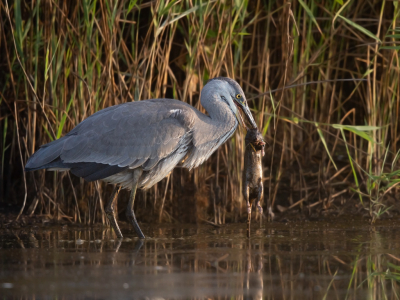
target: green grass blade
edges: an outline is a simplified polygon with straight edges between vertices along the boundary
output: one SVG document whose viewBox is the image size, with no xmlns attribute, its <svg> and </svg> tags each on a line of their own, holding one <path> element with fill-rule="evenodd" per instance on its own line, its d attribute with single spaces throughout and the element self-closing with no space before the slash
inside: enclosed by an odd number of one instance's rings
<svg viewBox="0 0 400 300">
<path fill-rule="evenodd" d="M 52 141 L 54 140 L 51 133 L 50 133 L 44 124 L 42 124 L 42 126 L 48 136 L 51 142 Z"/>
<path fill-rule="evenodd" d="M 340 17 L 342 19 L 347 23 L 353 27 L 360 31 L 366 35 L 376 40 L 380 43 L 381 43 L 381 40 L 375 35 L 371 32 L 365 28 L 357 24 L 352 21 L 341 15 L 338 15 L 338 17 Z"/>
<path fill-rule="evenodd" d="M 305 2 L 301 0 L 298 0 L 301 5 L 306 12 L 309 17 L 310 17 L 312 21 L 316 26 L 318 30 L 323 37 L 325 37 L 317 21 L 312 12 Z"/>
<path fill-rule="evenodd" d="M 200 8 L 201 7 L 207 5 L 216 1 L 217 0 L 213 0 L 205 3 L 200 4 L 202 5 L 197 5 L 191 8 L 180 14 L 171 20 L 161 25 L 157 30 L 155 36 L 157 36 L 160 34 L 164 27 L 165 27 L 171 24 L 188 15 L 194 12 Z"/>
<path fill-rule="evenodd" d="M 8 118 L 6 117 L 4 118 L 3 129 L 3 139 L 2 154 L 1 173 L 3 178 L 4 172 L 4 167 L 5 153 L 8 147 L 8 145 L 6 148 L 6 141 L 8 126 Z"/>
<path fill-rule="evenodd" d="M 385 38 L 391 38 L 400 39 L 400 34 L 395 34 L 391 35 L 386 35 Z"/>
<path fill-rule="evenodd" d="M 67 108 L 62 117 L 60 124 L 58 128 L 57 134 L 57 138 L 58 140 L 61 136 L 65 123 L 66 119 L 68 115 L 68 113 L 74 98 L 74 93 L 73 93 L 69 102 Z"/>
<path fill-rule="evenodd" d="M 127 14 L 136 6 L 137 0 L 131 0 L 128 7 L 127 12 Z"/>
<path fill-rule="evenodd" d="M 380 49 L 393 50 L 400 50 L 400 45 L 398 46 L 384 46 L 380 47 Z"/>
<path fill-rule="evenodd" d="M 362 196 L 360 193 L 361 193 L 359 189 L 359 184 L 357 174 L 353 164 L 353 161 L 351 156 L 350 153 L 347 143 L 345 135 L 343 128 L 340 129 L 344 141 L 345 143 L 346 151 L 349 158 L 350 165 L 353 173 L 353 175 L 359 196 L 360 200 L 362 204 L 364 206 Z"/>
<path fill-rule="evenodd" d="M 359 136 L 367 140 L 372 143 L 376 143 L 372 138 L 367 132 L 374 131 L 372 130 L 377 130 L 381 129 L 381 127 L 375 126 L 355 126 L 349 125 L 333 124 L 332 126 L 333 128 L 343 130 L 343 129 L 346 130 L 350 131 Z"/>
<path fill-rule="evenodd" d="M 327 298 L 328 293 L 334 281 L 339 269 L 337 269 L 333 276 L 332 277 L 332 278 L 328 286 L 324 296 L 323 299 L 324 300 L 328 299 Z"/>
<path fill-rule="evenodd" d="M 315 123 L 316 128 L 322 142 L 329 157 L 336 170 L 338 170 L 338 169 L 330 153 L 325 139 L 322 132 L 319 128 L 317 123 Z"/>
</svg>

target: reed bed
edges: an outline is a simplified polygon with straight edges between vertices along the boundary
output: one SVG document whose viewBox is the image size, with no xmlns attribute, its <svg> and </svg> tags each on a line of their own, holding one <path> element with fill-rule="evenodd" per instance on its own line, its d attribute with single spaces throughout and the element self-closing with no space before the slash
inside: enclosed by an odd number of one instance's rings
<svg viewBox="0 0 400 300">
<path fill-rule="evenodd" d="M 398 162 L 400 93 L 399 89 L 400 9 L 397 1 L 356 1 L 328 0 L 260 1 L 134 0 L 126 1 L 106 0 L 65 1 L 57 0 L 33 1 L 5 0 L 0 3 L 1 38 L 0 109 L 0 151 L 1 155 L 0 200 L 2 206 L 13 205 L 25 214 L 36 214 L 88 224 L 107 222 L 102 208 L 112 190 L 102 183 L 87 183 L 66 173 L 45 172 L 23 173 L 23 167 L 28 157 L 41 145 L 62 136 L 88 116 L 103 108 L 124 102 L 163 97 L 180 99 L 200 109 L 199 92 L 210 77 L 224 76 L 236 79 L 244 89 L 257 122 L 269 144 L 264 160 L 265 194 L 263 206 L 267 217 L 320 216 L 326 214 L 363 213 L 375 221 L 379 216 L 398 214 Z M 241 174 L 243 166 L 244 130 L 240 130 L 199 168 L 190 172 L 177 167 L 169 177 L 150 189 L 139 193 L 136 210 L 139 221 L 185 222 L 198 221 L 221 223 L 241 220 L 246 209 L 241 194 Z"/>
</svg>

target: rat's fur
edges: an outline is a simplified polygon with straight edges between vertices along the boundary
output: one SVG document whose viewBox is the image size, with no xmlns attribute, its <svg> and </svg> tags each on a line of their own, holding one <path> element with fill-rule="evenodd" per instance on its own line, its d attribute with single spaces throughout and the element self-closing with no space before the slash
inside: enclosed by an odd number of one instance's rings
<svg viewBox="0 0 400 300">
<path fill-rule="evenodd" d="M 261 134 L 256 127 L 256 129 L 249 129 L 245 138 L 245 144 L 246 144 L 244 161 L 243 184 L 243 195 L 247 205 L 248 215 L 247 226 L 248 224 L 247 233 L 248 237 L 250 236 L 250 232 L 251 210 L 253 202 L 255 201 L 256 206 L 261 214 L 263 210 L 260 203 L 263 193 L 262 168 L 262 157 L 264 154 L 265 143 Z"/>
</svg>

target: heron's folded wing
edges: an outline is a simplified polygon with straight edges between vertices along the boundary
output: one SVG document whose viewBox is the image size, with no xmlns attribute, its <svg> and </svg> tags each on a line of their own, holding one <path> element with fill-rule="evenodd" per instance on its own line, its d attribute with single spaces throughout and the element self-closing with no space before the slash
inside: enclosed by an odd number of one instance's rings
<svg viewBox="0 0 400 300">
<path fill-rule="evenodd" d="M 151 160 L 151 165 L 173 153 L 177 148 L 182 137 L 191 130 L 192 112 L 186 106 L 182 107 L 180 101 L 166 100 L 150 100 L 124 104 L 116 106 L 115 109 L 93 115 L 81 123 L 64 138 L 69 142 L 64 143 L 60 156 L 61 160 L 66 163 L 92 162 L 131 168 L 141 165 L 146 166 L 146 162 Z"/>
</svg>

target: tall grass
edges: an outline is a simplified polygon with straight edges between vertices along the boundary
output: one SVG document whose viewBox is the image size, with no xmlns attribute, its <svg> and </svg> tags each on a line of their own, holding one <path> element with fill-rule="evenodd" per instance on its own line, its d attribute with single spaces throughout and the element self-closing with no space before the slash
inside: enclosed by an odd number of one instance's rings
<svg viewBox="0 0 400 300">
<path fill-rule="evenodd" d="M 330 212 L 350 213 L 364 211 L 374 219 L 385 213 L 396 213 L 398 150 L 399 141 L 400 75 L 399 62 L 400 38 L 398 1 L 324 1 L 306 0 L 284 1 L 201 1 L 197 0 L 111 1 L 8 0 L 1 2 L 1 44 L 0 103 L 1 161 L 0 202 L 22 206 L 26 195 L 25 213 L 35 213 L 87 223 L 105 222 L 102 206 L 111 192 L 104 184 L 87 183 L 65 173 L 39 172 L 24 174 L 23 166 L 29 156 L 41 145 L 63 135 L 88 116 L 103 108 L 124 102 L 161 97 L 177 98 L 203 110 L 199 102 L 199 93 L 208 79 L 217 76 L 227 76 L 236 79 L 243 87 L 257 121 L 270 145 L 264 160 L 265 190 L 264 207 L 269 216 L 280 211 L 301 211 L 307 214 Z M 159 219 L 163 221 L 181 222 L 206 219 L 218 223 L 240 220 L 245 207 L 240 193 L 243 162 L 243 130 L 238 130 L 234 137 L 219 149 L 208 162 L 192 172 L 179 168 L 153 188 L 140 194 L 137 208 L 139 220 Z"/>
</svg>

